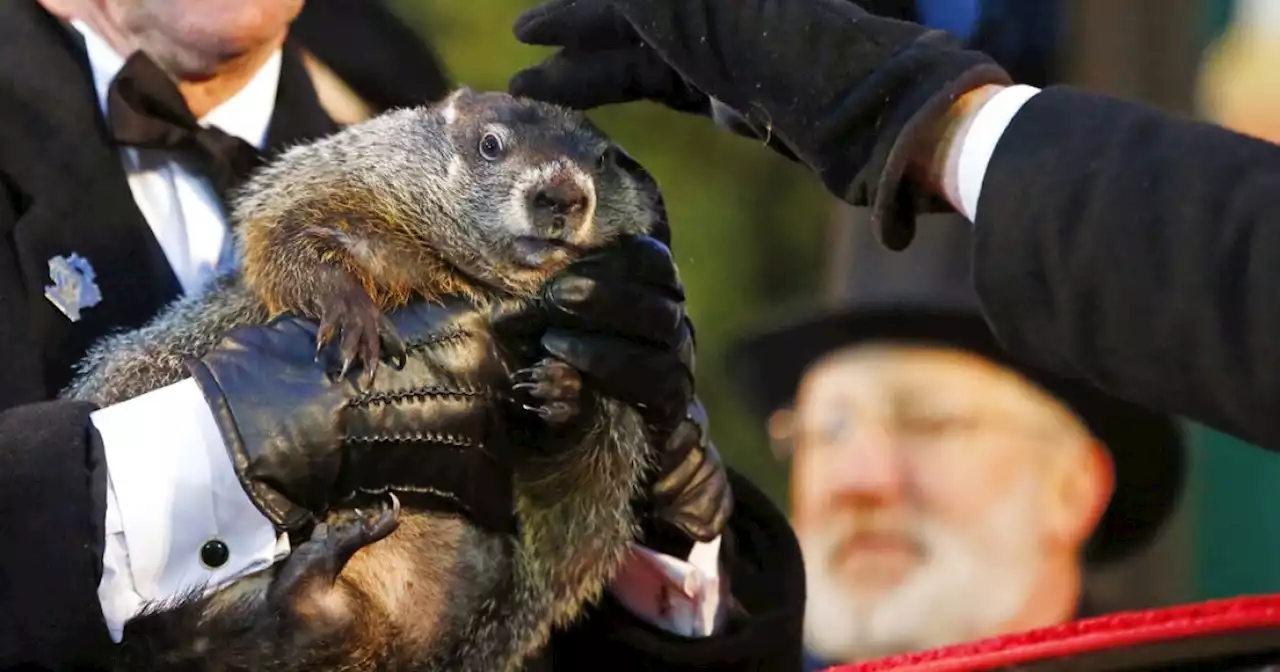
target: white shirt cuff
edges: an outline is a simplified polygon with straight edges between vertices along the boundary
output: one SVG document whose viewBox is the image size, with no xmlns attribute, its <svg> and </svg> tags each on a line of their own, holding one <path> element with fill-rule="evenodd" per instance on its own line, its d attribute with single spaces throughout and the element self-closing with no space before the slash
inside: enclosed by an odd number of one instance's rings
<svg viewBox="0 0 1280 672">
<path fill-rule="evenodd" d="M 724 616 L 724 606 L 721 600 L 719 556 L 721 537 L 717 537 L 709 543 L 695 543 L 687 562 L 634 544 L 631 553 L 610 588 L 615 597 L 635 615 L 650 624 L 671 633 L 688 637 L 706 637 L 715 633 Z"/>
<path fill-rule="evenodd" d="M 976 222 L 977 206 L 986 170 L 1000 137 L 1021 107 L 1041 89 L 1027 85 L 1014 85 L 1001 90 L 984 103 L 974 116 L 970 126 L 961 139 L 957 167 L 957 185 L 961 213 L 972 222 Z"/>
<path fill-rule="evenodd" d="M 92 413 L 91 420 L 102 437 L 108 473 L 103 574 L 98 593 L 110 635 L 119 643 L 125 623 L 152 602 L 176 598 L 192 591 L 213 590 L 243 576 L 264 569 L 289 553 L 289 543 L 247 497 L 237 478 L 212 413 L 194 381 L 188 379 Z M 201 547 L 214 539 L 225 543 L 230 555 L 223 565 L 211 568 L 202 562 Z"/>
</svg>

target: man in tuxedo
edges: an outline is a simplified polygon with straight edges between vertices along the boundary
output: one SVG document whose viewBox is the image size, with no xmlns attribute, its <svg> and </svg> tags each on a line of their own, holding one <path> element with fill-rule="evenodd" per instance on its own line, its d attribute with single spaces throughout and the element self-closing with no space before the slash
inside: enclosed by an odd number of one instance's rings
<svg viewBox="0 0 1280 672">
<path fill-rule="evenodd" d="M 230 261 L 225 198 L 247 172 L 291 144 L 322 137 L 338 127 L 320 106 L 289 29 L 302 0 L 14 0 L 0 4 L 0 231 L 0 357 L 0 526 L 7 530 L 0 558 L 0 667 L 32 662 L 54 668 L 111 638 L 119 642 L 123 625 L 150 599 L 164 599 L 205 580 L 215 586 L 288 557 L 292 535 L 318 514 L 305 503 L 325 500 L 331 447 L 347 439 L 344 427 L 321 424 L 315 403 L 336 403 L 320 382 L 280 391 L 276 381 L 315 377 L 314 328 L 299 319 L 257 328 L 192 367 L 204 374 L 113 407 L 54 400 L 88 346 L 109 331 L 139 327 L 170 300 L 197 290 Z M 784 669 L 799 662 L 799 553 L 785 520 L 751 484 L 722 467 L 702 423 L 682 411 L 694 403 L 690 385 L 649 385 L 655 397 L 631 399 L 649 408 L 676 407 L 649 498 L 646 519 L 672 539 L 659 547 L 683 559 L 637 547 L 640 565 L 676 567 L 691 577 L 644 583 L 656 572 L 634 571 L 586 621 L 552 642 L 550 666 L 571 665 L 585 655 L 635 665 Z M 656 383 L 688 375 L 692 334 L 673 288 L 627 289 L 629 301 L 647 297 L 672 315 L 672 332 L 598 338 L 627 320 L 603 282 L 565 305 L 559 336 L 582 360 L 573 362 L 587 378 L 622 387 L 599 362 L 641 355 Z M 717 586 L 728 586 L 746 614 L 730 620 Z M 439 417 L 429 403 L 414 402 L 406 416 L 428 423 Z M 432 323 L 430 308 L 405 309 L 407 324 Z M 415 486 L 431 479 L 425 456 L 421 473 L 399 475 Z M 635 344 L 640 335 L 655 335 L 662 345 Z M 466 377 L 477 365 L 462 361 L 455 374 Z M 597 332 L 591 341 L 575 342 L 577 330 Z M 288 442 L 252 439 L 283 435 L 303 438 Z M 590 281 L 596 264 L 575 271 Z"/>
</svg>

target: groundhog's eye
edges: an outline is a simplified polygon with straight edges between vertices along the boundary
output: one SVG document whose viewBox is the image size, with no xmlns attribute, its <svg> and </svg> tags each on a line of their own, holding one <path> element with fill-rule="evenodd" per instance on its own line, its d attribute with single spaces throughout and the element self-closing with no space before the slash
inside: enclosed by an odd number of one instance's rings
<svg viewBox="0 0 1280 672">
<path fill-rule="evenodd" d="M 501 140 L 498 136 L 492 133 L 485 133 L 482 137 L 479 146 L 479 151 L 482 157 L 490 161 L 496 160 L 500 157 L 503 147 Z"/>
</svg>

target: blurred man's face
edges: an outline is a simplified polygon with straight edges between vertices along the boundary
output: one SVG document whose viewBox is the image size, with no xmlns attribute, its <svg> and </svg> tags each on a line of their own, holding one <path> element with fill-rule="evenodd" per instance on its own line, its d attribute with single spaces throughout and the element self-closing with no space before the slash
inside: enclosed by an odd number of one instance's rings
<svg viewBox="0 0 1280 672">
<path fill-rule="evenodd" d="M 112 19 L 163 67 L 184 78 L 193 80 L 213 74 L 218 63 L 251 53 L 278 42 L 303 6 L 303 0 L 106 0 L 106 8 Z"/>
<path fill-rule="evenodd" d="M 974 355 L 940 349 L 865 346 L 831 356 L 811 368 L 800 387 L 792 419 L 794 524 L 804 552 L 808 580 L 806 638 L 812 652 L 844 662 L 931 647 L 993 634 L 1029 603 L 1047 554 L 1079 541 L 1061 536 L 1061 506 L 1053 501 L 1055 456 L 1082 453 L 1088 438 L 1064 408 L 1016 375 Z"/>
</svg>

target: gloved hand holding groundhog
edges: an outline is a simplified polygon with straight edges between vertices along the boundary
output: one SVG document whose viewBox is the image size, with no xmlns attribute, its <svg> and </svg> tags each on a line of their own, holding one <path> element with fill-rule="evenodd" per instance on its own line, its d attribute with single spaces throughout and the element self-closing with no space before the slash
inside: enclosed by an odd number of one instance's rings
<svg viewBox="0 0 1280 672">
<path fill-rule="evenodd" d="M 677 557 L 686 557 L 693 541 L 708 542 L 722 533 L 732 509 L 732 496 L 722 462 L 712 442 L 707 417 L 694 393 L 694 331 L 684 309 L 684 290 L 668 247 L 653 237 L 632 238 L 577 261 L 547 283 L 542 300 L 550 325 L 541 342 L 548 352 L 583 373 L 584 381 L 604 394 L 640 408 L 657 444 L 657 469 L 648 483 L 648 496 L 643 502 L 646 546 Z"/>
</svg>

